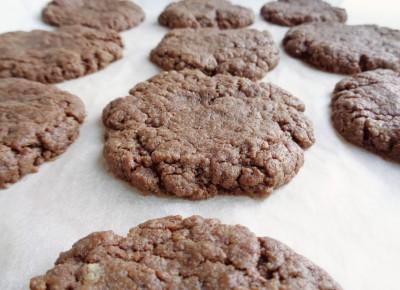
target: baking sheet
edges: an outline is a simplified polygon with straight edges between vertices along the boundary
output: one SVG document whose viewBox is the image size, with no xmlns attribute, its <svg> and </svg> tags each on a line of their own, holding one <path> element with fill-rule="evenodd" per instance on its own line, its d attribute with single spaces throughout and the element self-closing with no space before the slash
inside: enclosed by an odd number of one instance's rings
<svg viewBox="0 0 400 290">
<path fill-rule="evenodd" d="M 343 76 L 318 71 L 288 56 L 281 50 L 281 62 L 265 79 L 281 86 L 302 99 L 306 105 L 306 114 L 314 123 L 317 143 L 305 153 L 305 165 L 297 176 L 289 183 L 264 200 L 254 200 L 244 197 L 219 197 L 205 201 L 195 202 L 170 198 L 144 197 L 122 181 L 116 179 L 107 171 L 102 157 L 103 129 L 100 118 L 103 107 L 114 98 L 126 95 L 131 87 L 159 72 L 158 68 L 149 62 L 148 55 L 167 31 L 156 23 L 157 16 L 168 1 L 137 1 L 146 11 L 146 21 L 137 28 L 122 33 L 126 46 L 124 58 L 102 71 L 83 78 L 62 83 L 58 87 L 80 96 L 86 105 L 88 116 L 81 130 L 80 138 L 58 159 L 42 166 L 37 174 L 31 174 L 8 189 L 0 191 L 0 289 L 27 289 L 30 277 L 43 273 L 50 268 L 60 252 L 69 249 L 73 242 L 94 231 L 111 229 L 120 234 L 125 234 L 129 228 L 148 219 L 173 214 L 188 216 L 194 214 L 221 219 L 225 223 L 246 225 L 259 236 L 269 236 L 280 240 L 326 269 L 347 290 L 398 290 L 398 276 L 400 271 L 400 165 L 389 162 L 345 142 L 335 132 L 330 124 L 329 113 L 330 94 L 334 86 Z M 400 29 L 400 3 L 396 0 L 347 0 L 330 2 L 347 8 L 350 24 L 374 23 Z M 0 33 L 14 30 L 53 29 L 40 21 L 40 11 L 48 0 L 0 0 Z M 287 28 L 266 23 L 257 15 L 256 28 L 270 30 L 276 42 L 280 42 Z M 253 8 L 257 14 L 264 1 L 235 1 Z"/>
</svg>

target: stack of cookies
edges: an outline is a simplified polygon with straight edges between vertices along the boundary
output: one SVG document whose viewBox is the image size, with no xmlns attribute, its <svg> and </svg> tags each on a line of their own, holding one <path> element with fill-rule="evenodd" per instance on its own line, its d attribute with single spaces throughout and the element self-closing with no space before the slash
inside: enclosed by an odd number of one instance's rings
<svg viewBox="0 0 400 290">
<path fill-rule="evenodd" d="M 248 28 L 256 19 L 253 11 L 225 0 L 183 0 L 169 4 L 159 16 L 159 24 L 171 29 L 149 54 L 150 60 L 164 71 L 148 80 L 135 85 L 124 98 L 115 99 L 104 108 L 102 118 L 105 128 L 104 159 L 115 176 L 124 180 L 143 193 L 197 200 L 210 198 L 219 195 L 243 195 L 262 199 L 293 179 L 304 163 L 304 152 L 315 143 L 313 126 L 305 114 L 305 106 L 301 100 L 289 92 L 273 84 L 260 81 L 279 64 L 279 48 L 269 32 Z M 147 222 L 131 229 L 126 238 L 110 232 L 96 232 L 77 242 L 70 250 L 61 254 L 54 267 L 45 274 L 32 279 L 30 285 L 31 290 L 72 289 L 302 289 L 335 290 L 342 289 L 327 273 L 283 244 L 270 238 L 258 238 L 245 227 L 225 225 L 216 220 L 193 216 L 185 219 L 178 216 L 170 216 Z M 36 171 L 39 165 L 60 155 L 75 141 L 85 117 L 85 108 L 80 98 L 49 85 L 93 73 L 122 58 L 124 44 L 119 32 L 138 26 L 145 18 L 144 11 L 130 0 L 53 0 L 43 10 L 43 21 L 58 28 L 54 31 L 8 32 L 0 36 L 0 189 L 9 186 L 28 174 Z M 400 31 L 374 25 L 346 25 L 347 17 L 346 11 L 320 0 L 279 0 L 263 5 L 261 15 L 266 21 L 290 27 L 282 42 L 287 53 L 325 71 L 353 75 L 339 82 L 334 89 L 332 100 L 332 122 L 335 129 L 348 141 L 400 163 Z"/>
</svg>

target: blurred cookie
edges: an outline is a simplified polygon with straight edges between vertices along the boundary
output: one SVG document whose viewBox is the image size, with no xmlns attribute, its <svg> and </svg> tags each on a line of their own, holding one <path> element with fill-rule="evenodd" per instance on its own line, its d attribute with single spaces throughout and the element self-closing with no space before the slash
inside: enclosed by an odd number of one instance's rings
<svg viewBox="0 0 400 290">
<path fill-rule="evenodd" d="M 259 31 L 252 29 L 244 29 L 222 30 L 210 28 L 203 28 L 201 29 L 177 29 L 173 30 L 166 35 L 160 43 L 151 53 L 151 60 L 156 64 L 165 70 L 181 70 L 187 68 L 196 69 L 200 70 L 208 75 L 213 75 L 220 73 L 246 77 L 254 80 L 263 78 L 268 71 L 272 69 L 277 65 L 279 58 L 279 50 L 277 46 L 273 41 L 271 35 L 266 31 Z"/>
<path fill-rule="evenodd" d="M 45 83 L 55 83 L 80 77 L 99 70 L 105 67 L 112 62 L 122 57 L 122 51 L 123 45 L 120 36 L 112 30 L 102 31 L 80 26 L 65 26 L 54 32 L 39 30 L 34 30 L 30 32 L 21 32 L 23 31 L 5 33 L 0 35 L 0 78 L 18 77 L 40 82 Z"/>
<path fill-rule="evenodd" d="M 144 20 L 145 16 L 144 12 L 141 7 L 129 0 L 53 0 L 44 8 L 42 15 L 44 21 L 52 25 L 58 26 L 75 25 L 80 25 L 93 28 L 102 29 L 110 29 L 118 31 L 121 31 L 129 29 L 138 25 Z"/>
<path fill-rule="evenodd" d="M 314 22 L 346 22 L 347 18 L 347 14 L 345 10 L 341 8 L 331 6 L 329 3 L 321 0 L 280 0 L 269 2 L 262 7 L 261 14 L 265 20 L 277 24 L 287 26 L 294 26 L 305 23 Z"/>
<path fill-rule="evenodd" d="M 339 23 L 310 23 L 291 28 L 287 33 L 283 41 L 283 45 L 288 53 L 307 62 L 320 69 L 336 73 L 351 74 L 379 68 L 388 68 L 400 71 L 400 31 L 374 25 L 347 25 Z"/>
<path fill-rule="evenodd" d="M 79 98 L 54 87 L 22 79 L 7 78 L 0 80 L 0 189 L 16 182 L 28 173 L 36 172 L 38 165 L 56 157 L 64 152 L 67 148 L 77 137 L 79 133 L 79 128 L 85 117 L 84 106 Z"/>
<path fill-rule="evenodd" d="M 212 27 L 217 27 L 222 29 L 237 28 L 245 27 L 250 25 L 255 21 L 255 16 L 252 10 L 241 6 L 232 4 L 230 1 L 224 0 L 182 0 L 168 5 L 159 17 L 159 23 L 170 28 L 189 28 Z"/>
<path fill-rule="evenodd" d="M 148 221 L 131 229 L 126 237 L 117 235 L 110 231 L 93 233 L 75 243 L 69 251 L 61 253 L 54 267 L 44 275 L 31 279 L 30 290 L 101 289 L 105 290 L 118 289 L 122 290 L 133 289 L 191 289 L 195 290 L 234 289 L 255 289 L 274 290 L 278 289 L 303 290 L 341 290 L 342 288 L 323 270 L 279 241 L 266 237 L 258 238 L 245 227 L 238 225 L 225 225 L 214 219 L 205 219 L 196 215 L 185 219 L 179 216 L 170 216 Z"/>
<path fill-rule="evenodd" d="M 334 126 L 339 133 L 347 140 L 354 144 L 386 157 L 395 161 L 400 162 L 400 73 L 389 70 L 380 69 L 354 75 L 341 81 L 336 85 L 333 96 L 332 105 L 332 118 Z"/>
<path fill-rule="evenodd" d="M 290 181 L 296 174 L 303 164 L 303 151 L 314 143 L 313 130 L 309 120 L 303 115 L 304 105 L 301 101 L 287 92 L 271 84 L 253 82 L 248 79 L 225 75 L 207 76 L 197 70 L 163 72 L 147 81 L 135 86 L 127 97 L 118 99 L 110 103 L 103 112 L 103 121 L 106 127 L 106 136 L 104 154 L 111 170 L 119 177 L 127 181 L 143 192 L 159 195 L 170 195 L 191 199 L 203 199 L 222 194 L 245 195 L 256 197 L 266 197 L 276 188 Z"/>
</svg>

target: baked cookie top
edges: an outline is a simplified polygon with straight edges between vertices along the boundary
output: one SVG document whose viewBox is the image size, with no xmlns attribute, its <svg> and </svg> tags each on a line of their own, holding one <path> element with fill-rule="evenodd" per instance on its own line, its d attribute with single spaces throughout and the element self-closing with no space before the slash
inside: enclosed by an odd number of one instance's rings
<svg viewBox="0 0 400 290">
<path fill-rule="evenodd" d="M 347 25 L 339 23 L 310 23 L 291 28 L 287 33 L 283 41 L 283 45 L 288 53 L 305 61 L 320 69 L 336 73 L 351 74 L 379 68 L 387 68 L 400 71 L 400 31 L 384 27 L 380 27 L 375 25 Z"/>
<path fill-rule="evenodd" d="M 79 98 L 54 87 L 22 79 L 8 78 L 0 80 L 0 189 L 17 181 L 25 175 L 36 171 L 38 165 L 59 155 L 76 139 L 79 133 L 79 128 L 85 117 L 84 105 Z"/>
<path fill-rule="evenodd" d="M 198 69 L 208 75 L 214 75 L 220 73 L 246 77 L 254 80 L 263 78 L 268 71 L 272 69 L 278 64 L 279 58 L 279 50 L 277 46 L 273 41 L 272 37 L 269 32 L 250 29 L 243 29 L 221 30 L 214 28 L 202 28 L 200 29 L 176 29 L 169 32 L 151 53 L 150 57 L 153 62 L 165 70 Z"/>
<path fill-rule="evenodd" d="M 354 75 L 339 82 L 336 86 L 333 94 L 332 105 L 332 119 L 335 128 L 344 138 L 353 143 L 395 161 L 400 162 L 400 73 L 389 70 L 380 69 Z"/>
<path fill-rule="evenodd" d="M 127 181 L 143 192 L 161 195 L 170 195 L 192 199 L 203 199 L 222 194 L 247 195 L 255 197 L 264 197 L 293 178 L 303 164 L 303 151 L 314 143 L 313 129 L 309 120 L 303 115 L 304 105 L 301 101 L 287 92 L 269 83 L 256 83 L 244 78 L 222 75 L 210 77 L 196 70 L 184 70 L 180 72 L 173 71 L 163 73 L 135 86 L 127 97 L 118 99 L 110 103 L 103 112 L 103 121 L 106 127 L 106 136 L 104 154 L 111 170 L 119 177 Z"/>
<path fill-rule="evenodd" d="M 16 77 L 23 78 L 44 83 L 55 83 L 80 77 L 99 70 L 105 67 L 112 62 L 122 57 L 122 50 L 123 46 L 122 41 L 117 32 L 110 30 L 101 31 L 81 26 L 65 26 L 53 32 L 40 30 L 35 30 L 28 32 L 19 31 L 0 34 L 0 78 Z"/>
<path fill-rule="evenodd" d="M 241 6 L 232 4 L 230 1 L 224 0 L 182 0 L 168 5 L 159 17 L 159 23 L 170 28 L 189 28 L 212 27 L 217 27 L 221 29 L 238 28 L 249 26 L 254 22 L 255 16 L 252 10 Z"/>
<path fill-rule="evenodd" d="M 276 1 L 269 2 L 261 8 L 261 14 L 265 20 L 277 24 L 287 26 L 294 26 L 305 23 L 314 22 L 339 22 L 344 23 L 347 19 L 347 14 L 345 10 L 341 8 L 331 6 L 329 3 L 321 0 L 278 0 Z"/>
<path fill-rule="evenodd" d="M 45 7 L 42 14 L 43 20 L 49 24 L 57 26 L 78 25 L 99 29 L 110 29 L 118 31 L 122 31 L 127 30 L 138 25 L 144 20 L 145 16 L 144 12 L 141 7 L 129 0 L 53 0 Z"/>
<path fill-rule="evenodd" d="M 126 237 L 119 236 L 110 231 L 93 233 L 74 244 L 71 250 L 61 254 L 54 267 L 44 275 L 31 279 L 30 290 L 103 289 L 201 289 L 207 290 L 222 289 L 255 289 L 274 290 L 279 289 L 302 290 L 341 290 L 340 286 L 323 270 L 278 241 L 268 238 L 258 238 L 245 227 L 238 225 L 225 225 L 214 219 L 205 219 L 198 216 L 194 216 L 184 219 L 179 216 L 170 216 L 148 221 L 131 229 Z"/>
</svg>

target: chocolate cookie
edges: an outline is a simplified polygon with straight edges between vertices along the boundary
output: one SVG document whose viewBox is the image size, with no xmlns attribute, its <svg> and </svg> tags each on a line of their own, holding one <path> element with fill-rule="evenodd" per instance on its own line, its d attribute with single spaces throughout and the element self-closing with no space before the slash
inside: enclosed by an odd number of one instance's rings
<svg viewBox="0 0 400 290">
<path fill-rule="evenodd" d="M 170 216 L 148 221 L 130 230 L 127 237 L 118 236 L 111 231 L 93 233 L 75 243 L 69 251 L 61 253 L 54 267 L 44 275 L 31 279 L 30 290 L 107 289 L 201 289 L 205 290 L 224 289 L 254 289 L 275 290 L 279 289 L 302 290 L 338 290 L 342 289 L 326 272 L 282 243 L 267 237 L 258 238 L 245 227 L 238 225 L 233 226 L 222 224 L 217 219 L 205 219 L 196 215 L 182 220 L 181 216 Z"/>
<path fill-rule="evenodd" d="M 28 173 L 36 172 L 38 165 L 63 153 L 67 148 L 77 137 L 79 133 L 79 128 L 85 117 L 84 106 L 81 100 L 77 97 L 51 86 L 16 78 L 0 79 L 0 189 L 16 182 Z"/>
<path fill-rule="evenodd" d="M 314 141 L 312 125 L 303 114 L 304 106 L 302 102 L 287 92 L 271 84 L 253 82 L 248 79 L 223 75 L 209 77 L 197 70 L 186 70 L 179 72 L 173 71 L 160 74 L 145 82 L 139 84 L 131 90 L 129 96 L 115 100 L 106 107 L 103 113 L 103 120 L 107 130 L 104 155 L 112 171 L 119 177 L 129 182 L 143 192 L 161 195 L 171 195 L 192 199 L 204 199 L 220 194 L 248 195 L 255 197 L 263 197 L 269 194 L 276 188 L 290 181 L 296 174 L 303 164 L 303 151 L 312 145 Z"/>
<path fill-rule="evenodd" d="M 122 50 L 123 46 L 122 41 L 118 33 L 111 30 L 102 31 L 80 26 L 65 26 L 54 32 L 38 30 L 34 30 L 30 32 L 11 32 L 0 35 L 0 78 L 18 77 L 45 83 L 54 83 L 76 78 L 99 70 L 103 68 L 112 62 L 122 57 Z"/>
<path fill-rule="evenodd" d="M 314 22 L 339 22 L 344 23 L 347 19 L 347 14 L 345 10 L 337 7 L 332 6 L 326 2 L 321 0 L 279 0 L 277 1 L 269 2 L 262 7 L 261 14 L 265 20 L 277 24 L 287 26 L 294 26 L 305 23 Z"/>
<path fill-rule="evenodd" d="M 214 75 L 218 73 L 229 74 L 246 77 L 254 80 L 263 78 L 267 72 L 275 67 L 279 60 L 279 50 L 273 41 L 271 35 L 266 31 L 261 32 L 253 29 L 245 29 L 223 30 L 212 28 L 203 28 L 201 29 L 177 29 L 170 32 L 166 35 L 160 43 L 151 53 L 150 57 L 153 62 L 165 70 L 181 70 L 185 68 L 198 69 L 209 75 Z"/>
<path fill-rule="evenodd" d="M 333 96 L 332 105 L 332 118 L 334 126 L 339 133 L 347 140 L 359 146 L 379 154 L 395 161 L 400 162 L 400 73 L 389 70 L 380 69 L 378 70 L 361 73 L 345 79 L 341 81 L 336 85 Z"/>
<path fill-rule="evenodd" d="M 245 27 L 250 25 L 255 21 L 255 16 L 252 10 L 238 5 L 233 5 L 230 1 L 224 0 L 182 0 L 168 5 L 159 17 L 159 23 L 170 28 L 189 28 L 212 27 L 217 27 L 222 29 L 237 28 Z"/>
<path fill-rule="evenodd" d="M 53 0 L 44 8 L 42 16 L 44 21 L 52 25 L 58 26 L 75 25 L 80 25 L 100 29 L 112 29 L 118 31 L 122 31 L 136 26 L 144 20 L 145 16 L 144 11 L 140 7 L 129 0 Z"/>
<path fill-rule="evenodd" d="M 310 23 L 291 28 L 287 33 L 283 41 L 283 45 L 288 53 L 305 61 L 323 70 L 338 73 L 351 74 L 379 68 L 388 68 L 396 70 L 400 70 L 400 31 L 374 25 L 347 25 L 339 23 Z"/>
</svg>

